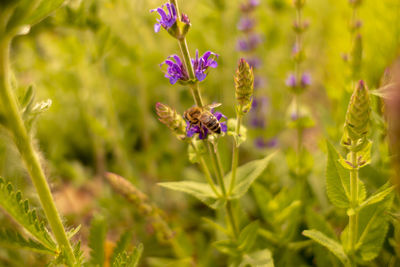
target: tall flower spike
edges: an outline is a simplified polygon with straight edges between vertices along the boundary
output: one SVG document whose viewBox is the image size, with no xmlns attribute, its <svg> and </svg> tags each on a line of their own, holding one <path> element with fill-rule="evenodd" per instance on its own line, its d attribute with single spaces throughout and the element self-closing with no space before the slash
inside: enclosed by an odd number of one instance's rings
<svg viewBox="0 0 400 267">
<path fill-rule="evenodd" d="M 368 132 L 369 123 L 371 110 L 370 105 L 370 101 L 369 92 L 363 80 L 360 80 L 355 90 L 352 95 L 347 111 L 346 115 L 345 130 L 345 134 L 344 139 L 349 139 L 355 143 L 360 139 L 364 139 Z M 349 145 L 349 140 L 342 140 L 342 144 Z"/>
<path fill-rule="evenodd" d="M 254 82 L 254 77 L 253 70 L 245 60 L 245 59 L 241 58 L 239 62 L 238 68 L 236 72 L 235 83 L 236 90 L 235 91 L 235 95 L 239 105 L 238 110 L 243 113 L 247 113 L 251 106 L 253 96 Z"/>
<path fill-rule="evenodd" d="M 186 135 L 186 124 L 184 119 L 178 114 L 177 114 L 175 110 L 166 105 L 161 103 L 157 103 L 156 106 L 156 110 L 158 117 L 159 121 L 160 121 L 164 124 L 171 129 L 178 139 L 182 140 L 185 139 Z"/>
</svg>

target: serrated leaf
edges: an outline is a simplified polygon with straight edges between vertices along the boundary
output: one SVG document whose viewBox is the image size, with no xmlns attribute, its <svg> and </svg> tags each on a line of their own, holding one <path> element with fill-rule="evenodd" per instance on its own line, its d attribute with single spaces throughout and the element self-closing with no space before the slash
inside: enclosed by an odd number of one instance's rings
<svg viewBox="0 0 400 267">
<path fill-rule="evenodd" d="M 178 182 L 170 182 L 158 183 L 160 186 L 177 191 L 183 192 L 191 195 L 195 197 L 207 205 L 214 209 L 216 209 L 224 205 L 225 201 L 217 197 L 209 185 L 205 183 L 196 182 L 192 181 L 180 181 Z"/>
<path fill-rule="evenodd" d="M 249 162 L 237 168 L 236 178 L 232 193 L 230 197 L 233 199 L 241 198 L 248 190 L 253 183 L 264 171 L 267 167 L 269 162 L 276 153 L 276 152 L 269 155 L 262 159 Z M 230 171 L 224 178 L 224 181 L 226 181 L 226 185 L 228 189 L 231 182 L 232 175 Z"/>
<path fill-rule="evenodd" d="M 349 190 L 349 178 L 347 174 L 348 172 L 338 163 L 339 155 L 335 148 L 327 141 L 328 155 L 328 159 L 326 171 L 326 180 L 327 194 L 330 201 L 336 206 L 340 208 L 349 208 L 349 199 L 350 195 Z"/>
<path fill-rule="evenodd" d="M 98 218 L 94 218 L 91 223 L 91 225 L 89 235 L 89 246 L 91 250 L 90 253 L 90 262 L 95 266 L 103 266 L 105 258 L 105 249 L 106 229 L 106 225 L 104 219 Z"/>
<path fill-rule="evenodd" d="M 35 252 L 55 255 L 57 251 L 51 250 L 49 249 L 40 243 L 32 239 L 27 239 L 24 237 L 18 232 L 14 230 L 10 229 L 3 229 L 1 230 L 0 231 L 0 243 L 4 246 L 9 246 L 15 248 L 29 249 Z"/>
<path fill-rule="evenodd" d="M 303 235 L 308 237 L 312 239 L 316 242 L 323 246 L 333 253 L 346 267 L 350 264 L 350 261 L 343 249 L 343 247 L 336 241 L 328 237 L 322 233 L 316 230 L 306 230 L 302 232 Z"/>
<path fill-rule="evenodd" d="M 126 233 L 122 234 L 115 247 L 111 256 L 110 262 L 111 264 L 111 266 L 115 266 L 116 262 L 116 259 L 120 253 L 122 253 L 127 247 L 131 239 L 131 232 L 124 232 Z"/>
<path fill-rule="evenodd" d="M 392 205 L 393 195 L 388 194 L 383 201 L 367 206 L 361 209 L 359 213 L 358 220 L 358 240 L 356 246 L 357 254 L 365 261 L 370 261 L 377 257 L 382 247 L 383 243 L 385 239 L 388 228 L 388 216 L 386 212 L 390 209 L 391 203 Z"/>
<path fill-rule="evenodd" d="M 127 251 L 123 251 L 116 256 L 115 261 L 113 267 L 137 267 L 141 257 L 143 250 L 143 246 L 144 245 L 140 244 L 138 246 L 134 248 L 133 252 L 129 253 Z"/>
<path fill-rule="evenodd" d="M 394 186 L 390 186 L 390 182 L 388 182 L 385 184 L 379 189 L 377 191 L 374 195 L 371 196 L 360 205 L 360 208 L 377 203 L 383 200 L 393 191 L 395 187 Z"/>
<path fill-rule="evenodd" d="M 265 249 L 263 250 L 256 251 L 254 252 L 249 254 L 245 254 L 243 255 L 243 259 L 239 266 L 240 267 L 252 266 L 263 267 L 274 267 L 274 264 L 272 254 L 269 249 Z"/>
<path fill-rule="evenodd" d="M 257 221 L 253 221 L 244 228 L 239 235 L 238 242 L 239 246 L 238 247 L 239 250 L 244 251 L 249 251 L 252 247 L 254 244 L 256 240 L 259 226 L 259 222 Z"/>
<path fill-rule="evenodd" d="M 49 250 L 53 251 L 57 251 L 56 244 L 46 228 L 45 229 L 44 223 L 38 220 L 35 209 L 30 209 L 28 200 L 22 199 L 22 195 L 20 191 L 15 191 L 11 183 L 7 183 L 0 177 L 0 206 L 17 222 L 23 227 L 38 241 Z"/>
</svg>

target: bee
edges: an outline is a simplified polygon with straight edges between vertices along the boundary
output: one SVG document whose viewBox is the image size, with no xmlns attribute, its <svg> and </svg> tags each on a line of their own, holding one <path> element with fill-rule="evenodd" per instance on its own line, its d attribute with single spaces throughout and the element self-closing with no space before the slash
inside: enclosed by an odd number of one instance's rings
<svg viewBox="0 0 400 267">
<path fill-rule="evenodd" d="M 221 105 L 221 103 L 212 103 L 214 104 L 207 105 L 203 107 L 201 107 L 195 106 L 190 108 L 184 112 L 184 118 L 188 121 L 190 122 L 190 126 L 195 125 L 199 126 L 201 132 L 203 130 L 202 126 L 206 127 L 210 132 L 220 134 L 221 132 L 221 127 L 219 122 L 217 118 L 212 114 L 211 109 L 215 108 Z"/>
</svg>

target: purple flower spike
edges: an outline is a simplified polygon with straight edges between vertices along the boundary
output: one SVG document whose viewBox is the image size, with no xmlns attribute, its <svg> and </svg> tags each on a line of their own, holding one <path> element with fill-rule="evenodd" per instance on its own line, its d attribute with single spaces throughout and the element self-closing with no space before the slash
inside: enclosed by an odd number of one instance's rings
<svg viewBox="0 0 400 267">
<path fill-rule="evenodd" d="M 189 77 L 181 59 L 177 55 L 173 55 L 169 57 L 164 62 L 160 64 L 160 67 L 164 65 L 164 64 L 168 66 L 165 75 L 166 78 L 168 78 L 171 84 L 175 84 L 178 81 L 186 81 L 190 78 Z"/>
<path fill-rule="evenodd" d="M 238 29 L 238 30 L 246 32 L 252 30 L 255 25 L 255 20 L 250 18 L 244 17 L 242 17 L 239 22 L 237 27 Z"/>
<path fill-rule="evenodd" d="M 310 85 L 311 85 L 312 82 L 311 75 L 307 73 L 303 73 L 301 79 L 301 85 L 304 89 L 305 88 Z"/>
<path fill-rule="evenodd" d="M 218 58 L 218 55 L 212 52 L 209 51 L 205 52 L 199 59 L 198 50 L 196 50 L 196 58 L 192 60 L 193 67 L 195 71 L 195 75 L 198 81 L 202 81 L 206 78 L 207 74 L 207 69 L 210 67 L 215 69 L 218 65 L 216 61 L 214 59 Z"/>
<path fill-rule="evenodd" d="M 242 12 L 250 12 L 254 10 L 256 6 L 257 7 L 260 3 L 260 1 L 258 0 L 249 0 L 245 3 L 241 4 L 240 9 L 241 7 Z"/>
<path fill-rule="evenodd" d="M 190 122 L 188 120 L 187 122 L 186 130 L 188 138 L 189 137 L 193 137 L 196 134 L 198 134 L 200 139 L 202 140 L 207 138 L 210 131 L 203 125 L 201 125 L 201 129 L 199 125 L 194 125 L 190 126 Z M 220 112 L 216 112 L 212 109 L 211 111 L 212 112 L 219 122 L 222 118 L 227 119 L 227 117 Z M 220 122 L 221 131 L 225 133 L 227 132 L 227 125 L 225 120 L 224 122 Z"/>
<path fill-rule="evenodd" d="M 252 34 L 246 39 L 242 39 L 238 41 L 237 45 L 237 49 L 240 51 L 245 51 L 245 52 L 254 50 L 258 45 L 262 43 L 262 38 L 260 35 L 256 34 Z"/>
<path fill-rule="evenodd" d="M 297 84 L 296 78 L 294 74 L 290 74 L 286 80 L 286 82 L 285 82 L 288 87 L 290 87 L 294 88 L 298 85 Z"/>
<path fill-rule="evenodd" d="M 161 26 L 165 29 L 167 30 L 173 26 L 176 22 L 177 18 L 177 14 L 176 9 L 174 5 L 170 3 L 166 3 L 160 7 L 150 10 L 150 12 L 158 12 L 161 18 L 156 21 L 159 22 L 154 25 L 154 31 L 158 33 L 161 27 Z M 164 9 L 164 5 L 167 8 L 168 14 L 167 14 Z"/>
</svg>

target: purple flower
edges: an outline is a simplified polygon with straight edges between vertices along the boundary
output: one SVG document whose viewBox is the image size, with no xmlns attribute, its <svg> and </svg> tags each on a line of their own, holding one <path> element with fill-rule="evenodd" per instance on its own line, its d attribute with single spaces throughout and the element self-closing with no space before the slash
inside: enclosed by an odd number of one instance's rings
<svg viewBox="0 0 400 267">
<path fill-rule="evenodd" d="M 165 29 L 167 30 L 173 26 L 176 22 L 177 18 L 177 14 L 176 9 L 174 5 L 170 3 L 166 3 L 160 7 L 150 10 L 150 12 L 154 12 L 157 11 L 162 19 L 157 19 L 158 24 L 157 22 L 154 26 L 154 31 L 158 33 L 161 27 L 161 26 Z M 164 11 L 164 6 L 166 6 L 168 13 L 168 14 Z"/>
<path fill-rule="evenodd" d="M 196 58 L 192 60 L 193 67 L 195 72 L 195 75 L 198 81 L 202 81 L 206 78 L 207 74 L 207 70 L 209 67 L 216 68 L 218 65 L 216 61 L 214 59 L 218 58 L 218 55 L 212 52 L 209 51 L 205 52 L 199 59 L 198 50 L 196 50 Z"/>
<path fill-rule="evenodd" d="M 309 73 L 303 73 L 301 77 L 301 81 L 300 82 L 302 87 L 305 88 L 310 85 L 311 85 L 312 81 L 311 76 Z"/>
<path fill-rule="evenodd" d="M 246 39 L 242 39 L 238 40 L 237 47 L 238 50 L 241 51 L 250 51 L 255 49 L 258 45 L 262 43 L 262 39 L 260 35 L 256 34 L 252 34 Z"/>
<path fill-rule="evenodd" d="M 258 68 L 260 67 L 262 63 L 260 58 L 254 57 L 250 58 L 247 58 L 246 60 L 250 66 L 251 67 L 253 67 L 253 69 Z"/>
<path fill-rule="evenodd" d="M 268 140 L 263 139 L 265 138 L 259 137 L 254 140 L 254 142 L 255 146 L 261 149 L 266 148 L 272 148 L 277 146 L 278 144 L 278 140 L 276 138 L 272 138 Z"/>
<path fill-rule="evenodd" d="M 165 64 L 168 66 L 165 75 L 166 78 L 168 78 L 171 84 L 175 84 L 178 81 L 186 81 L 190 78 L 189 77 L 181 59 L 177 55 L 173 55 L 169 57 L 164 62 L 160 64 L 160 67 Z"/>
<path fill-rule="evenodd" d="M 249 12 L 253 11 L 255 7 L 257 7 L 260 3 L 260 1 L 258 0 L 249 0 L 245 3 L 242 3 L 240 7 L 243 13 L 244 12 Z"/>
<path fill-rule="evenodd" d="M 199 134 L 199 139 L 206 139 L 210 131 L 203 125 L 201 125 L 201 129 L 199 125 L 190 125 L 190 123 L 188 120 L 187 122 L 186 130 L 188 138 L 189 137 L 193 137 L 195 134 Z M 219 112 L 215 112 L 213 108 L 211 111 L 211 113 L 216 117 L 219 122 L 222 118 L 227 119 L 227 117 L 221 113 Z M 227 127 L 226 122 L 220 122 L 221 130 L 223 132 L 227 132 Z"/>
<path fill-rule="evenodd" d="M 238 30 L 246 32 L 246 31 L 250 31 L 255 25 L 255 20 L 251 18 L 246 17 L 242 17 L 239 22 L 237 27 L 238 29 Z"/>
<path fill-rule="evenodd" d="M 296 78 L 294 74 L 289 74 L 289 75 L 286 80 L 285 84 L 289 87 L 295 88 L 297 85 L 297 83 Z"/>
</svg>

